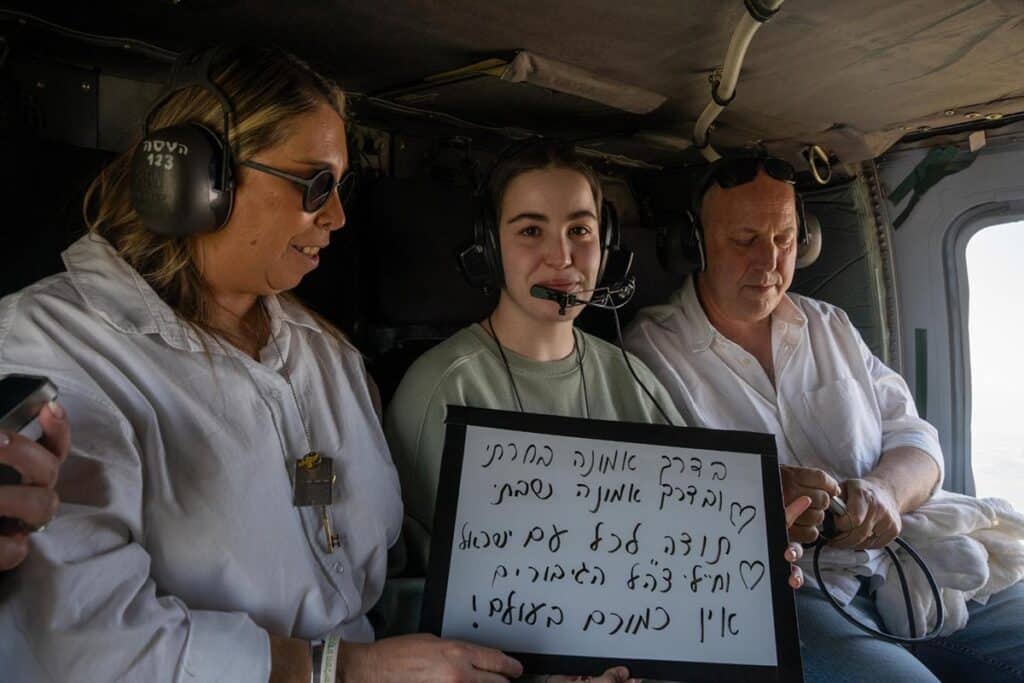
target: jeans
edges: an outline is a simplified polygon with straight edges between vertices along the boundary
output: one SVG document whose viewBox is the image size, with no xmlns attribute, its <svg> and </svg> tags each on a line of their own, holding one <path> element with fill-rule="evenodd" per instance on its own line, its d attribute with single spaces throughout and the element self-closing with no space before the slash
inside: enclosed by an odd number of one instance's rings
<svg viewBox="0 0 1024 683">
<path fill-rule="evenodd" d="M 869 636 L 850 624 L 837 613 L 819 589 L 805 588 L 797 592 L 796 599 L 805 680 L 809 682 L 828 681 L 835 683 L 854 682 L 886 683 L 900 681 L 968 681 L 974 683 L 994 683 L 1004 681 L 1024 681 L 1024 581 L 991 597 L 985 606 L 973 601 L 968 603 L 969 618 L 967 626 L 949 636 L 907 648 Z M 862 591 L 846 609 L 860 621 L 884 630 L 872 599 Z"/>
</svg>

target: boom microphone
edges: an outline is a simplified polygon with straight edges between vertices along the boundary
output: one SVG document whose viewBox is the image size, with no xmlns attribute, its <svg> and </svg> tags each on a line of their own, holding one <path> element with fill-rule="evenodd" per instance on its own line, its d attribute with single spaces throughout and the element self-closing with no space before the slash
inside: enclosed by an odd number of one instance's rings
<svg viewBox="0 0 1024 683">
<path fill-rule="evenodd" d="M 533 297 L 557 302 L 559 305 L 559 314 L 564 316 L 565 310 L 569 307 L 573 307 L 582 304 L 577 300 L 576 295 L 539 285 L 535 285 L 530 288 L 530 293 Z"/>
<path fill-rule="evenodd" d="M 559 306 L 559 315 L 564 315 L 568 308 L 579 306 L 592 306 L 598 308 L 616 310 L 626 305 L 635 293 L 635 278 L 630 276 L 624 281 L 603 287 L 571 293 L 538 285 L 531 286 L 530 295 L 541 299 L 555 301 Z M 577 295 L 591 293 L 590 301 L 581 299 Z"/>
</svg>

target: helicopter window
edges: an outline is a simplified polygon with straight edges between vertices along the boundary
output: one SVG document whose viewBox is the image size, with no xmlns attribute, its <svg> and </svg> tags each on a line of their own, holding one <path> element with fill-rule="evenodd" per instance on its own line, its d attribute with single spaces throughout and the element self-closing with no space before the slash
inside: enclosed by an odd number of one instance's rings
<svg viewBox="0 0 1024 683">
<path fill-rule="evenodd" d="M 1020 341 L 1024 333 L 1024 319 L 1020 315 L 1020 293 L 1015 285 L 1024 256 L 1024 221 L 992 225 L 972 237 L 965 248 L 969 291 L 970 405 L 970 446 L 976 494 L 980 497 L 995 496 L 1007 499 L 1019 509 L 1024 509 L 1024 423 L 1019 414 L 1021 387 L 1024 382 L 1024 354 L 1020 354 Z"/>
</svg>

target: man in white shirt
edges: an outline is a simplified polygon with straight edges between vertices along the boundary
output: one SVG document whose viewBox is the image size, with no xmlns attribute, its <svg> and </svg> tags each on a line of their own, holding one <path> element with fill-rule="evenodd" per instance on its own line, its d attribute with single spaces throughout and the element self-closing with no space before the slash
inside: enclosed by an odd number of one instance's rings
<svg viewBox="0 0 1024 683">
<path fill-rule="evenodd" d="M 726 159 L 713 164 L 695 193 L 693 247 L 702 267 L 666 305 L 643 310 L 626 335 L 626 346 L 649 366 L 670 393 L 688 425 L 767 432 L 776 436 L 786 502 L 807 494 L 814 503 L 790 531 L 794 541 L 814 542 L 831 496 L 843 495 L 850 514 L 836 521 L 842 533 L 831 545 L 848 551 L 850 569 L 825 575 L 832 592 L 862 620 L 879 624 L 879 618 L 858 577 L 873 577 L 882 557 L 881 549 L 901 532 L 901 515 L 925 503 L 942 483 L 943 459 L 935 428 L 918 417 L 906 382 L 872 354 L 842 309 L 812 299 L 788 294 L 802 233 L 792 167 L 777 158 Z M 881 674 L 884 680 L 934 680 L 932 673 L 904 648 L 864 636 L 832 609 L 818 589 L 810 586 L 797 594 L 803 656 L 809 679 L 856 680 Z M 942 676 L 987 673 L 987 680 L 1024 680 L 1024 592 L 1020 583 L 989 600 L 984 619 L 973 618 L 968 628 L 917 651 Z M 978 637 L 976 621 L 986 627 L 984 637 Z"/>
</svg>

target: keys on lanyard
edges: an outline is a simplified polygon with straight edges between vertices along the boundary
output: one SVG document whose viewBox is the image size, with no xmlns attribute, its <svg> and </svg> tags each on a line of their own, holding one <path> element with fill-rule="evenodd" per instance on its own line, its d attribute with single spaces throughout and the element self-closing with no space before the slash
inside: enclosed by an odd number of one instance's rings
<svg viewBox="0 0 1024 683">
<path fill-rule="evenodd" d="M 336 478 L 333 467 L 333 461 L 314 451 L 295 461 L 293 500 L 294 505 L 300 507 L 319 507 L 325 539 L 326 552 L 330 553 L 341 545 L 339 538 L 333 531 L 329 512 L 329 508 L 333 501 L 333 489 Z"/>
</svg>

